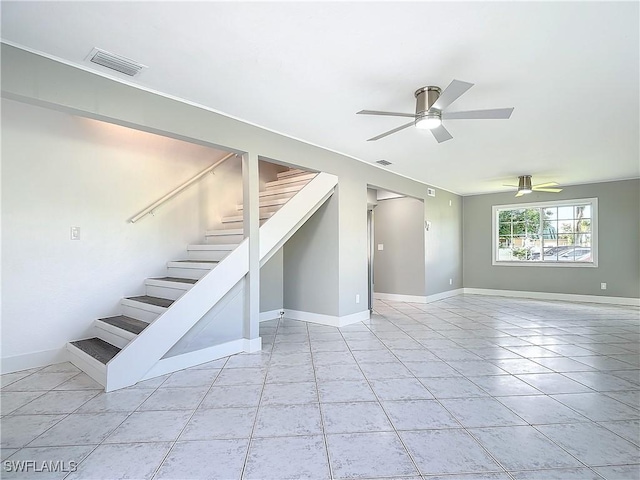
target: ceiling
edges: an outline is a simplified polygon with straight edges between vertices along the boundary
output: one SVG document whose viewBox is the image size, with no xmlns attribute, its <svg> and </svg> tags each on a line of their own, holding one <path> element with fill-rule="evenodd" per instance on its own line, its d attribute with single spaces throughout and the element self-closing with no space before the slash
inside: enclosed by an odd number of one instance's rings
<svg viewBox="0 0 640 480">
<path fill-rule="evenodd" d="M 95 46 L 150 66 L 138 78 L 120 77 L 145 88 L 175 96 L 264 127 L 371 163 L 383 159 L 393 163 L 386 169 L 460 194 L 505 191 L 504 183 L 515 183 L 518 175 L 531 174 L 535 184 L 554 180 L 564 185 L 640 177 L 639 128 L 639 2 L 283 2 L 2 2 L 2 40 L 102 73 L 112 72 L 84 60 Z M 444 123 L 455 139 L 438 145 L 429 132 L 410 128 L 373 143 L 368 138 L 405 123 L 407 119 L 354 115 L 362 109 L 414 112 L 414 90 L 427 85 L 446 87 L 453 78 L 476 84 L 448 109 L 452 111 L 515 106 L 511 120 L 455 120 Z"/>
</svg>

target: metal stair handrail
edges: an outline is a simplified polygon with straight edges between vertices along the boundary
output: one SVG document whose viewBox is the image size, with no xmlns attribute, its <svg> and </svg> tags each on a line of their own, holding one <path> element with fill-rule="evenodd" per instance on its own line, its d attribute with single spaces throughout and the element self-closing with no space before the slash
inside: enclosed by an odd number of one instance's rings
<svg viewBox="0 0 640 480">
<path fill-rule="evenodd" d="M 233 156 L 238 156 L 234 153 L 232 153 L 227 155 L 202 171 L 181 185 L 165 195 L 161 198 L 128 220 L 130 223 L 134 223 L 149 214 L 151 214 L 161 205 L 177 195 L 210 172 L 211 172 L 221 164 Z"/>
</svg>

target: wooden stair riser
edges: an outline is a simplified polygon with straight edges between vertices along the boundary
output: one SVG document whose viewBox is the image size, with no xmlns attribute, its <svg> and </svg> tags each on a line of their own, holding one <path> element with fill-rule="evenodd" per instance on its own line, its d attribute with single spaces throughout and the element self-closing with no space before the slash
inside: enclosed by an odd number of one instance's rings
<svg viewBox="0 0 640 480">
<path fill-rule="evenodd" d="M 69 342 L 66 344 L 66 348 L 69 361 L 104 387 L 106 384 L 106 366 Z"/>
<path fill-rule="evenodd" d="M 193 260 L 211 260 L 220 261 L 226 257 L 237 245 L 222 244 L 219 249 L 211 245 L 199 245 L 189 246 L 187 251 L 188 253 L 188 259 Z"/>
<path fill-rule="evenodd" d="M 301 175 L 268 182 L 264 185 L 266 189 L 275 188 L 286 186 L 290 186 L 298 184 L 303 184 L 308 182 L 316 176 L 315 172 L 309 174 Z"/>
<path fill-rule="evenodd" d="M 138 335 L 132 333 L 105 323 L 97 319 L 94 323 L 95 336 L 105 341 L 122 349 L 132 340 Z"/>
<path fill-rule="evenodd" d="M 173 282 L 161 282 L 153 281 L 148 278 L 145 282 L 146 295 L 173 300 L 176 300 L 186 293 L 193 285 L 186 285 Z"/>
<path fill-rule="evenodd" d="M 140 303 L 142 302 L 136 302 L 125 298 L 121 300 L 121 311 L 123 315 L 149 323 L 151 323 L 166 310 L 166 308 Z"/>
<path fill-rule="evenodd" d="M 277 173 L 277 179 L 282 179 L 294 176 L 296 176 L 310 173 L 303 170 L 297 169 L 293 168 L 295 169 L 291 169 L 281 172 Z"/>
</svg>

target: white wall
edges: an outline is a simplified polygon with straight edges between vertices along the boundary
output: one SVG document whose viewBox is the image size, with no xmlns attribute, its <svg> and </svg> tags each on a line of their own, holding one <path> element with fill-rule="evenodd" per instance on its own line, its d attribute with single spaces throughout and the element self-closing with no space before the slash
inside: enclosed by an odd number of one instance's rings
<svg viewBox="0 0 640 480">
<path fill-rule="evenodd" d="M 126 221 L 145 207 L 223 156 L 224 152 L 205 147 L 8 100 L 2 100 L 2 111 L 2 355 L 3 359 L 34 352 L 58 350 L 68 341 L 86 336 L 94 319 L 119 313 L 119 299 L 144 293 L 143 280 L 148 277 L 165 275 L 165 264 L 167 260 L 185 258 L 188 243 L 202 243 L 202 233 L 207 227 L 212 196 L 219 195 L 216 176 L 208 176 L 157 211 L 156 215 L 131 224 Z M 70 226 L 81 227 L 81 240 L 70 241 Z"/>
</svg>

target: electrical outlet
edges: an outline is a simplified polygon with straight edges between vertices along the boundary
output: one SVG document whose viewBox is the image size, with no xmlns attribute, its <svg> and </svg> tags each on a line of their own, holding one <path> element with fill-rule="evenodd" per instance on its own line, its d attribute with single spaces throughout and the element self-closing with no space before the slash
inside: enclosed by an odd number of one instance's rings
<svg viewBox="0 0 640 480">
<path fill-rule="evenodd" d="M 358 304 L 360 303 L 360 296 L 361 295 L 357 294 L 355 296 L 355 303 Z"/>
<path fill-rule="evenodd" d="M 600 286 L 601 290 L 606 290 L 607 288 L 607 283 L 605 282 L 601 283 Z"/>
<path fill-rule="evenodd" d="M 70 229 L 70 239 L 73 240 L 80 240 L 80 227 L 73 227 L 73 225 Z"/>
<path fill-rule="evenodd" d="M 383 251 L 384 249 L 384 245 L 382 244 L 378 244 L 377 246 L 377 250 L 379 251 Z"/>
</svg>

